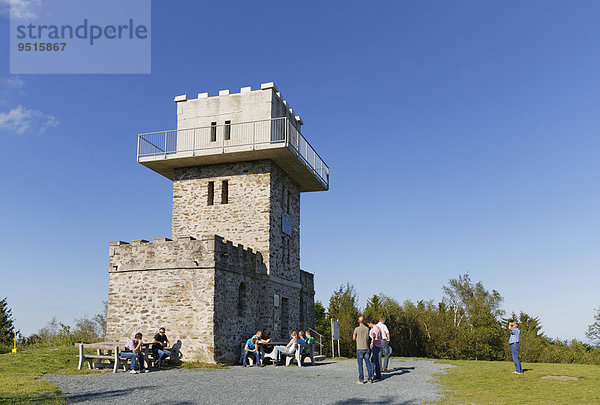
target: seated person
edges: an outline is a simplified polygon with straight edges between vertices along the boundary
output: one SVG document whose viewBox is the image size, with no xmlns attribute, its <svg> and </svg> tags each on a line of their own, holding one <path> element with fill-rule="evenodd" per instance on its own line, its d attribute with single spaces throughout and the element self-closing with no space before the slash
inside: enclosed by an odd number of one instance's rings
<svg viewBox="0 0 600 405">
<path fill-rule="evenodd" d="M 246 367 L 247 365 L 247 358 L 249 353 L 254 353 L 256 362 L 256 364 L 260 367 L 264 366 L 260 363 L 260 356 L 259 351 L 256 344 L 257 340 L 256 336 L 251 337 L 253 338 L 248 339 L 245 345 L 244 351 L 243 362 L 243 366 Z"/>
<path fill-rule="evenodd" d="M 267 329 L 264 329 L 261 334 L 261 336 L 257 343 L 260 344 L 264 344 L 269 343 L 272 341 L 268 334 L 268 333 Z M 265 345 L 260 347 L 260 348 L 263 353 L 270 353 L 274 350 L 272 345 Z"/>
<path fill-rule="evenodd" d="M 315 338 L 311 336 L 311 332 L 310 330 L 306 330 L 306 338 L 305 340 L 307 344 L 314 344 L 315 342 Z M 305 353 L 308 354 L 310 350 L 310 348 L 308 347 L 304 347 L 302 353 L 305 354 Z"/>
<path fill-rule="evenodd" d="M 269 343 L 271 342 L 271 338 L 269 337 L 267 329 L 264 329 L 261 334 L 261 337 L 258 343 Z"/>
<path fill-rule="evenodd" d="M 276 353 L 277 361 L 278 362 L 282 361 L 281 360 L 281 354 L 292 354 L 296 352 L 297 335 L 296 331 L 292 331 L 290 335 L 291 339 L 289 343 L 285 346 L 276 346 L 274 349 Z"/>
<path fill-rule="evenodd" d="M 136 333 L 135 337 L 131 339 L 127 342 L 125 346 L 125 350 L 120 352 L 120 357 L 127 358 L 131 360 L 130 373 L 136 374 L 139 372 L 135 369 L 138 361 L 139 363 L 140 372 L 144 373 L 148 371 L 145 367 L 145 360 L 142 348 L 142 333 Z"/>
<path fill-rule="evenodd" d="M 170 343 L 165 333 L 166 331 L 164 327 L 161 327 L 158 332 L 154 337 L 153 341 L 152 350 L 155 358 L 157 358 L 155 366 L 160 369 L 165 358 L 169 357 L 172 353 L 167 349 L 170 347 Z"/>
<path fill-rule="evenodd" d="M 299 331 L 298 334 L 298 339 L 297 343 L 300 344 L 305 344 L 306 342 L 304 338 L 304 333 L 303 331 Z"/>
<path fill-rule="evenodd" d="M 262 332 L 263 331 L 259 330 L 249 339 L 254 339 L 255 337 L 258 343 L 261 339 L 262 341 Z"/>
</svg>

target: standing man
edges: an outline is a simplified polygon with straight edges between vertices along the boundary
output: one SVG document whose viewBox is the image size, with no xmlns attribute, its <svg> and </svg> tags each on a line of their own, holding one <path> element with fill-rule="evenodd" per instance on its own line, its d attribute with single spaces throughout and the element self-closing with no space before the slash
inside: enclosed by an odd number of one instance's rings
<svg viewBox="0 0 600 405">
<path fill-rule="evenodd" d="M 371 361 L 374 366 L 374 379 L 381 380 L 381 358 L 382 336 L 381 331 L 376 324 L 374 320 L 368 322 L 368 324 L 371 329 L 370 333 L 371 341 L 370 348 L 371 346 Z"/>
<path fill-rule="evenodd" d="M 369 329 L 364 324 L 364 320 L 361 315 L 358 319 L 359 326 L 354 329 L 353 338 L 356 342 L 357 358 L 359 377 L 357 384 L 364 384 L 363 359 L 366 365 L 368 374 L 367 383 L 371 383 L 373 378 L 373 369 L 370 361 L 368 357 L 369 351 Z"/>
<path fill-rule="evenodd" d="M 152 351 L 156 360 L 156 367 L 159 368 L 161 367 L 164 360 L 171 355 L 171 352 L 166 349 L 170 348 L 170 343 L 165 333 L 166 331 L 164 327 L 160 327 L 159 331 L 154 337 L 152 343 Z"/>
<path fill-rule="evenodd" d="M 509 345 L 511 350 L 513 361 L 515 365 L 515 371 L 513 371 L 513 374 L 523 374 L 521 363 L 518 354 L 520 347 L 520 332 L 517 322 L 509 322 L 509 328 L 510 332 Z"/>
<path fill-rule="evenodd" d="M 382 335 L 382 355 L 384 356 L 383 363 L 383 372 L 390 372 L 389 368 L 388 370 L 389 358 L 392 353 L 392 349 L 389 345 L 390 339 L 390 333 L 385 323 L 385 318 L 381 317 L 377 326 L 381 331 Z"/>
<path fill-rule="evenodd" d="M 144 365 L 144 355 L 142 349 L 142 333 L 136 333 L 135 337 L 131 339 L 127 342 L 125 346 L 125 350 L 120 352 L 120 356 L 124 358 L 129 358 L 131 361 L 130 373 L 137 374 L 136 366 L 139 361 L 140 372 L 144 373 L 148 371 Z"/>
</svg>

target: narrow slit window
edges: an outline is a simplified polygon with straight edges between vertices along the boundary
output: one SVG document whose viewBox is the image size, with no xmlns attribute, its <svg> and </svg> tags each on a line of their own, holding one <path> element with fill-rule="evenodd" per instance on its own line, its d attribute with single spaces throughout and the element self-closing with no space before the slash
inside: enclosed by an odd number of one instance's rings
<svg viewBox="0 0 600 405">
<path fill-rule="evenodd" d="M 214 205 L 214 181 L 210 181 L 209 183 L 208 181 L 208 198 L 207 203 L 210 207 L 210 205 Z"/>
<path fill-rule="evenodd" d="M 231 121 L 227 120 L 229 121 L 225 121 L 224 132 L 224 140 L 230 140 L 231 136 Z"/>
<path fill-rule="evenodd" d="M 217 126 L 217 122 L 211 122 L 211 126 L 210 139 L 211 142 L 216 142 Z"/>
<path fill-rule="evenodd" d="M 228 180 L 224 180 L 222 183 L 221 204 L 228 204 Z"/>
</svg>

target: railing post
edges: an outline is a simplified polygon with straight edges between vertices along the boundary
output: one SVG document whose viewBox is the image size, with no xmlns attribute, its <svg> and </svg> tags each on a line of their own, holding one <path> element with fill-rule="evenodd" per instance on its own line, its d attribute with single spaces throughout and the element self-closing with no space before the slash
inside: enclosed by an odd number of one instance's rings
<svg viewBox="0 0 600 405">
<path fill-rule="evenodd" d="M 193 131 L 193 137 L 192 152 L 192 156 L 195 156 L 196 147 L 195 149 L 196 143 L 196 128 L 194 128 Z"/>
<path fill-rule="evenodd" d="M 139 163 L 140 151 L 140 136 L 138 133 L 137 144 L 137 159 Z"/>
<path fill-rule="evenodd" d="M 164 134 L 165 141 L 164 142 L 164 157 L 166 160 L 167 156 L 167 141 L 168 131 L 165 131 Z"/>
<path fill-rule="evenodd" d="M 255 150 L 255 133 L 256 121 L 253 121 L 252 132 L 252 150 Z"/>
<path fill-rule="evenodd" d="M 286 148 L 288 145 L 288 131 L 289 133 L 288 125 L 289 125 L 287 116 L 285 117 L 284 118 L 284 137 Z"/>
</svg>

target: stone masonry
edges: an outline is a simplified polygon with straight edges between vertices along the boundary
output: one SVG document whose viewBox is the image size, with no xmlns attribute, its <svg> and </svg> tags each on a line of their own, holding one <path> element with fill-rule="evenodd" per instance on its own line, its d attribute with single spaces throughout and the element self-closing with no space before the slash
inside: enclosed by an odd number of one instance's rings
<svg viewBox="0 0 600 405">
<path fill-rule="evenodd" d="M 107 339 L 124 341 L 138 332 L 144 333 L 144 340 L 151 340 L 159 327 L 166 327 L 171 343 L 176 345 L 179 359 L 233 363 L 240 358 L 240 345 L 258 329 L 269 329 L 274 339 L 287 339 L 290 330 L 306 329 L 314 326 L 314 289 L 313 274 L 300 270 L 300 188 L 293 177 L 272 160 L 261 157 L 240 161 L 190 165 L 188 152 L 186 164 L 173 170 L 172 239 L 136 240 L 129 243 L 117 241 L 110 243 L 108 315 Z M 223 90 L 218 96 L 210 97 L 204 92 L 197 100 L 189 100 L 186 95 L 177 97 L 177 148 L 189 152 L 189 142 L 185 141 L 189 129 L 219 123 L 287 117 L 298 130 L 302 122 L 282 99 L 275 86 L 270 82 L 257 91 L 245 87 L 238 95 Z M 193 144 L 211 143 L 213 139 L 201 139 L 195 132 Z"/>
</svg>

